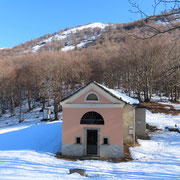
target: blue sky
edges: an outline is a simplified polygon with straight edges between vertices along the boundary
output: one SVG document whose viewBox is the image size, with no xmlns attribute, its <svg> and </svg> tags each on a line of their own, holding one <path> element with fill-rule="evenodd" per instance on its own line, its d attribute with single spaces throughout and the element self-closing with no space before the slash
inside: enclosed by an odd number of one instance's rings
<svg viewBox="0 0 180 180">
<path fill-rule="evenodd" d="M 110 22 L 119 23 L 129 22 L 140 18 L 140 15 L 130 13 L 129 10 L 132 9 L 128 1 L 129 0 L 0 0 L 0 48 L 5 47 L 12 47 L 14 46 L 44 35 L 48 33 L 53 33 L 58 31 L 67 27 L 74 27 L 78 25 L 82 25 L 93 22 L 99 22 L 106 23 Z M 152 11 L 152 4 L 153 0 L 147 0 L 142 2 L 142 0 L 138 0 L 142 9 L 150 15 Z"/>
</svg>

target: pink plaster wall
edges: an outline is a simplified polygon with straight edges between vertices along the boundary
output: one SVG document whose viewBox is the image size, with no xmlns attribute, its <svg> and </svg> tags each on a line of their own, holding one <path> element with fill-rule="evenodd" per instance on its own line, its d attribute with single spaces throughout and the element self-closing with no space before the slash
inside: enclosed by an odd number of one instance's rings
<svg viewBox="0 0 180 180">
<path fill-rule="evenodd" d="M 74 100 L 71 104 L 112 104 L 112 102 L 103 96 L 99 93 L 94 90 L 95 89 L 90 89 L 90 90 L 82 95 L 78 98 Z M 96 92 L 94 93 L 98 94 L 100 101 L 101 102 L 85 102 L 84 100 L 86 96 L 89 92 Z"/>
<path fill-rule="evenodd" d="M 91 128 L 100 128 L 100 144 L 103 144 L 102 140 L 103 136 L 109 136 L 110 138 L 110 144 L 113 145 L 122 145 L 123 143 L 123 134 L 122 113 L 122 108 L 63 108 L 63 118 L 62 139 L 62 143 L 65 144 L 74 144 L 75 140 L 75 136 L 81 136 L 82 140 L 82 144 L 83 143 L 85 142 L 84 137 L 84 127 Z M 83 115 L 89 111 L 95 111 L 102 115 L 104 119 L 104 125 L 82 125 L 81 126 L 80 121 Z M 82 97 L 78 99 L 82 101 Z M 78 104 L 80 104 L 79 101 Z"/>
</svg>

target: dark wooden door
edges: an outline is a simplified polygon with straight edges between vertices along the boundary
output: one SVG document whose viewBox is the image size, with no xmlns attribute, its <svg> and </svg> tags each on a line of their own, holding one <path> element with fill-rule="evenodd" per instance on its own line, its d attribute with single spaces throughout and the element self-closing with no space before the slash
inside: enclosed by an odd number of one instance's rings
<svg viewBox="0 0 180 180">
<path fill-rule="evenodd" d="M 92 155 L 97 155 L 98 141 L 98 131 L 96 130 L 87 130 L 87 154 Z"/>
</svg>

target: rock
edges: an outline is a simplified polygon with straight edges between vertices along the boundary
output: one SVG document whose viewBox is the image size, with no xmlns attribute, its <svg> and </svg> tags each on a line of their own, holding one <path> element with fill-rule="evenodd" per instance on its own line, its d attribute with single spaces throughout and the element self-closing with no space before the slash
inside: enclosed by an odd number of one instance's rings
<svg viewBox="0 0 180 180">
<path fill-rule="evenodd" d="M 168 128 L 169 131 L 179 132 L 180 133 L 179 129 L 177 128 Z"/>
<path fill-rule="evenodd" d="M 146 125 L 146 129 L 147 129 L 151 132 L 156 132 L 154 131 L 161 130 L 159 129 L 155 126 L 154 126 L 147 124 Z"/>
<path fill-rule="evenodd" d="M 77 173 L 81 175 L 82 176 L 86 176 L 86 173 L 84 169 L 71 169 L 69 170 L 70 174 L 75 173 Z"/>
</svg>

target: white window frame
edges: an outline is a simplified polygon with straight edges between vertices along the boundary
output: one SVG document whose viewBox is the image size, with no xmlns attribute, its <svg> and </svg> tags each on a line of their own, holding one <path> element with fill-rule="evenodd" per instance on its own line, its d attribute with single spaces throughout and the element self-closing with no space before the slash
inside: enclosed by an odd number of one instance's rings
<svg viewBox="0 0 180 180">
<path fill-rule="evenodd" d="M 84 101 L 87 102 L 100 102 L 100 98 L 99 98 L 98 94 L 92 91 L 93 92 L 90 92 L 85 96 Z M 95 94 L 97 96 L 98 100 L 87 100 L 87 97 L 91 94 Z"/>
</svg>

